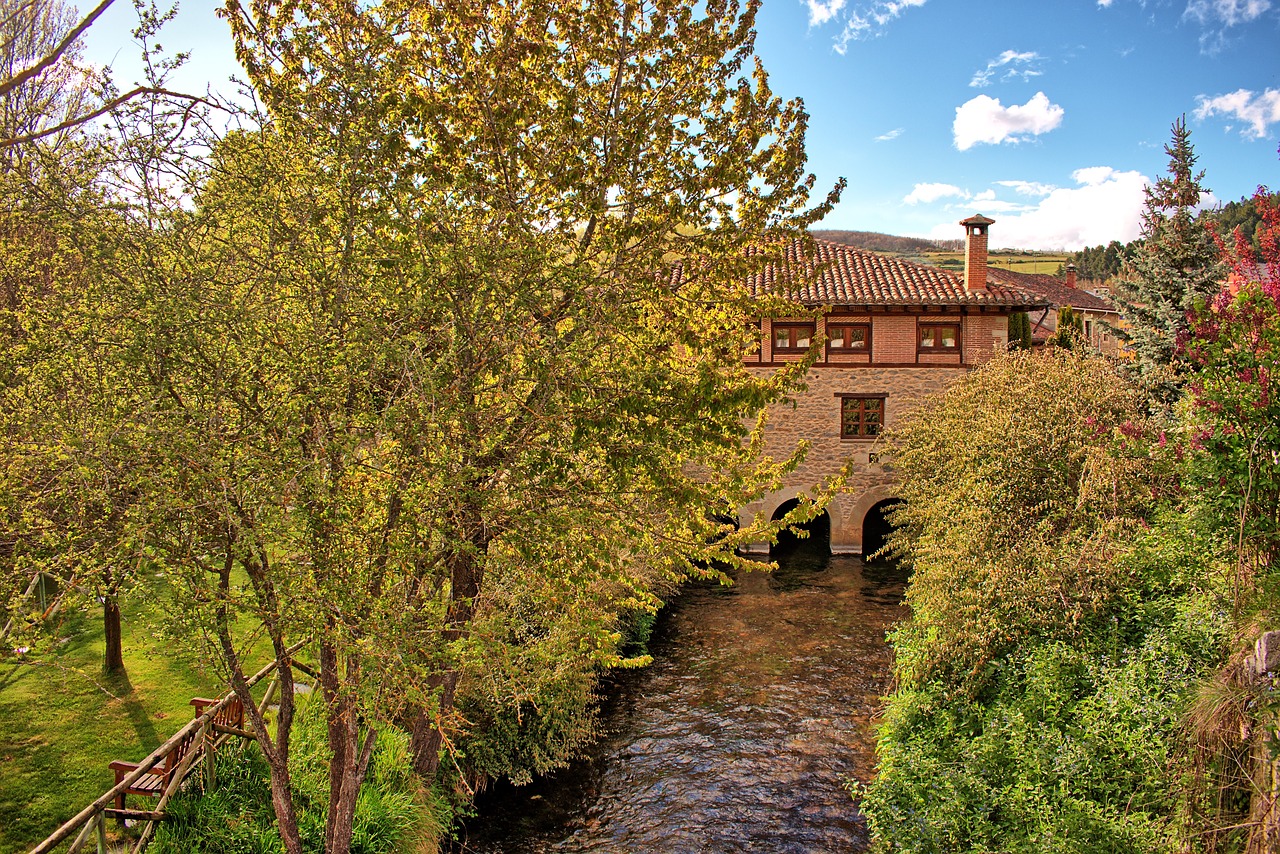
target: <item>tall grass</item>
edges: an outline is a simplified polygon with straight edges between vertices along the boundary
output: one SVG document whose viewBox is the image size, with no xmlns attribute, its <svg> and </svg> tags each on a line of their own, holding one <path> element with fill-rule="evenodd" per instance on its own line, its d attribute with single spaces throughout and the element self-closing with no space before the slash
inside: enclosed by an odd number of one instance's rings
<svg viewBox="0 0 1280 854">
<path fill-rule="evenodd" d="M 216 758 L 216 788 L 204 793 L 194 782 L 167 807 L 172 819 L 163 825 L 151 850 L 157 854 L 282 854 L 284 849 L 276 829 L 269 785 L 268 766 L 255 742 L 225 746 Z M 379 733 L 368 777 L 358 797 L 351 851 L 355 854 L 396 854 L 400 852 L 433 852 L 454 818 L 448 800 L 421 789 L 412 776 L 407 734 L 390 728 Z M 321 700 L 313 695 L 300 698 L 291 751 L 299 826 L 306 851 L 323 852 L 328 788 L 327 765 L 329 758 Z"/>
</svg>

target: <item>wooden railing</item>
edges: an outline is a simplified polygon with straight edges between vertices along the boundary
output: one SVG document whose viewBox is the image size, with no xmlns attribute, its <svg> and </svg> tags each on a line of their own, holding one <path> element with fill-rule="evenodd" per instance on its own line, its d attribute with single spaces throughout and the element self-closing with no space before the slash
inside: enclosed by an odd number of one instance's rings
<svg viewBox="0 0 1280 854">
<path fill-rule="evenodd" d="M 131 849 L 134 854 L 142 854 L 153 839 L 157 823 L 165 819 L 165 807 L 200 760 L 203 765 L 207 788 L 214 784 L 214 750 L 230 737 L 254 738 L 251 733 L 221 725 L 222 712 L 239 699 L 233 692 L 213 702 L 198 704 L 196 717 L 120 778 L 114 786 L 83 809 L 30 851 L 30 854 L 47 854 L 79 831 L 65 854 L 78 854 L 92 838 L 96 840 L 98 854 L 107 854 L 106 821 L 109 817 L 146 821 L 142 831 Z M 160 775 L 166 780 L 153 810 L 122 809 L 112 805 L 148 775 Z M 194 735 L 194 740 L 182 756 L 176 767 L 162 768 L 168 756 Z M 278 678 L 272 678 L 258 707 L 265 714 L 278 688 Z M 248 684 L 251 689 L 277 668 L 273 660 L 250 678 Z"/>
</svg>

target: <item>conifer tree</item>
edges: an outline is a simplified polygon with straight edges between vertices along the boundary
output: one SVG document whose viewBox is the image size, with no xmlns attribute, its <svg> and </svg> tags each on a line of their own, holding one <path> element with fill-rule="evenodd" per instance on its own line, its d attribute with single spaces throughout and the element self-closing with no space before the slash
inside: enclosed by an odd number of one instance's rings
<svg viewBox="0 0 1280 854">
<path fill-rule="evenodd" d="M 1176 395 L 1187 367 L 1177 348 L 1180 340 L 1185 340 L 1190 328 L 1189 312 L 1206 303 L 1217 291 L 1224 271 L 1211 229 L 1195 213 L 1205 189 L 1201 183 L 1205 172 L 1195 172 L 1196 158 L 1184 116 L 1173 124 L 1171 142 L 1164 148 L 1169 158 L 1168 175 L 1147 188 L 1141 242 L 1117 281 L 1115 293 L 1124 323 L 1116 332 L 1135 355 L 1135 369 L 1143 386 L 1154 399 L 1169 404 Z"/>
<path fill-rule="evenodd" d="M 1055 334 L 1046 342 L 1050 346 L 1074 350 L 1081 349 L 1085 341 L 1083 315 L 1076 312 L 1072 306 L 1068 305 L 1059 306 L 1057 314 L 1057 320 Z"/>
<path fill-rule="evenodd" d="M 1010 315 L 1008 323 L 1008 338 L 1010 350 L 1030 350 L 1032 346 L 1032 334 L 1030 320 L 1026 312 L 1016 312 Z"/>
</svg>

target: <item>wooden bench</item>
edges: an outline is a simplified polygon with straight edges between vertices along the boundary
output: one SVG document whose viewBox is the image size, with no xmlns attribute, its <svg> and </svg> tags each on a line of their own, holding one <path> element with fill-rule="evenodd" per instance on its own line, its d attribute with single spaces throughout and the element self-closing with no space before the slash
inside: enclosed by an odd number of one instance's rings
<svg viewBox="0 0 1280 854">
<path fill-rule="evenodd" d="M 194 729 L 180 741 L 147 772 L 116 797 L 116 808 L 122 812 L 125 808 L 125 798 L 127 794 L 147 795 L 158 798 L 167 787 L 173 775 L 191 749 L 198 743 L 199 729 Z M 115 775 L 115 785 L 119 785 L 129 774 L 141 766 L 137 763 L 131 763 L 117 760 L 111 762 L 109 766 Z"/>
<path fill-rule="evenodd" d="M 244 733 L 244 708 L 239 698 L 233 696 L 226 705 L 215 713 L 211 721 L 213 730 L 220 733 L 240 735 Z M 194 708 L 194 713 L 197 718 L 204 714 L 207 708 L 219 702 L 217 699 L 194 698 L 189 702 Z"/>
<path fill-rule="evenodd" d="M 147 795 L 158 798 L 168 785 L 173 775 L 192 748 L 198 744 L 199 729 L 194 729 L 168 752 L 149 772 L 144 774 L 116 798 L 117 811 L 125 811 L 125 798 L 127 794 Z M 239 699 L 233 697 L 229 702 L 215 713 L 210 722 L 210 729 L 219 735 L 209 747 L 222 742 L 231 735 L 244 735 L 244 709 Z M 110 763 L 109 768 L 115 773 L 115 784 L 119 785 L 127 775 L 139 768 L 139 764 L 116 760 Z M 194 698 L 189 702 L 194 708 L 195 717 L 199 718 L 211 706 L 216 704 L 219 700 L 203 698 Z"/>
</svg>

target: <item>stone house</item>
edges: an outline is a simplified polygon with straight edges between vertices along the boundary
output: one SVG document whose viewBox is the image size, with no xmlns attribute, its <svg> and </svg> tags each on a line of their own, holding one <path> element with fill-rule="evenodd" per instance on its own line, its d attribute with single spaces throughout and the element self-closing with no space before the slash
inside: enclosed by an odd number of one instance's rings
<svg viewBox="0 0 1280 854">
<path fill-rule="evenodd" d="M 1114 357 L 1120 355 L 1121 342 L 1111 330 L 1121 325 L 1120 313 L 1114 304 L 1105 298 L 1077 286 L 1076 269 L 1068 264 L 1065 282 L 1053 276 L 1041 274 L 1027 274 L 994 267 L 988 267 L 988 280 L 1018 290 L 1047 301 L 1046 307 L 1030 314 L 1034 346 L 1041 347 L 1056 330 L 1058 308 L 1069 305 L 1083 316 L 1085 339 L 1096 349 L 1106 355 Z"/>
<path fill-rule="evenodd" d="M 760 516 L 776 518 L 787 506 L 851 460 L 854 473 L 846 489 L 827 506 L 832 553 L 863 554 L 865 524 L 897 499 L 894 473 L 880 450 L 879 435 L 920 401 L 1007 348 L 1008 318 L 1011 312 L 1045 310 L 1048 301 L 989 279 L 987 262 L 989 218 L 974 216 L 961 222 L 967 232 L 965 276 L 824 241 L 816 241 L 815 257 L 804 258 L 797 242 L 782 263 L 800 270 L 819 266 L 821 274 L 799 289 L 787 289 L 787 270 L 766 269 L 750 284 L 758 294 L 784 292 L 790 299 L 817 313 L 817 317 L 767 318 L 760 322 L 760 348 L 747 362 L 763 371 L 800 358 L 814 345 L 823 349 L 807 377 L 807 388 L 790 403 L 779 404 L 769 413 L 767 448 L 780 456 L 804 439 L 811 444 L 805 460 L 776 491 L 738 511 L 742 524 Z M 759 542 L 749 551 L 766 554 L 770 546 Z"/>
</svg>

